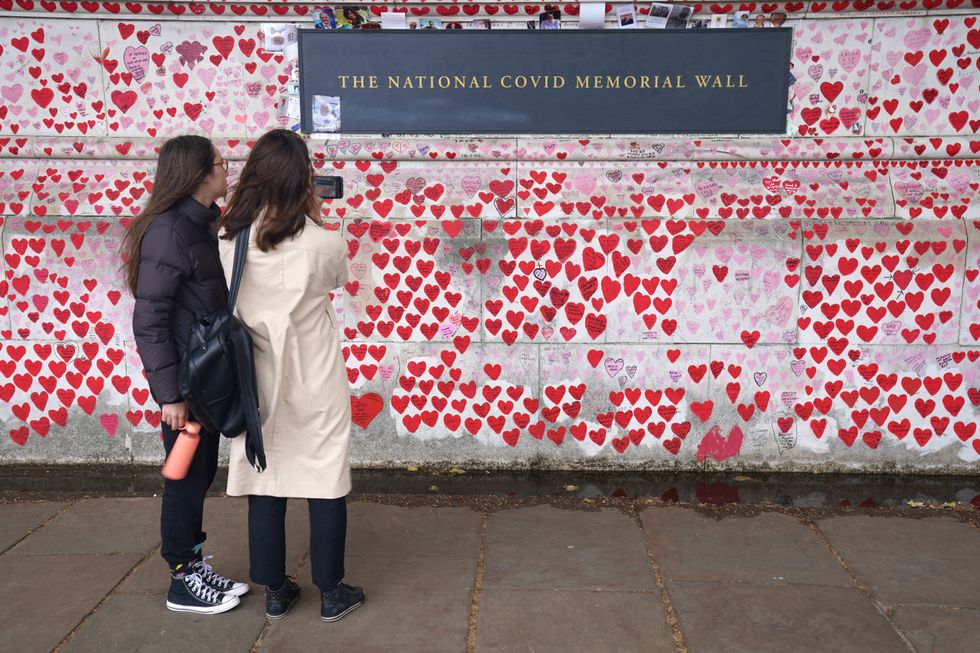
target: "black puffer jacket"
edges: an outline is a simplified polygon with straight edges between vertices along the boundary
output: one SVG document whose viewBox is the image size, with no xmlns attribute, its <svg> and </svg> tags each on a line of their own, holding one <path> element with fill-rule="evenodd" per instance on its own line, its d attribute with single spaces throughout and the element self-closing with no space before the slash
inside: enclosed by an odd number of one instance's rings
<svg viewBox="0 0 980 653">
<path fill-rule="evenodd" d="M 154 398 L 160 405 L 182 401 L 178 383 L 179 362 L 185 350 L 191 326 L 198 319 L 227 305 L 228 292 L 218 253 L 217 238 L 211 224 L 220 216 L 217 206 L 205 207 L 188 196 L 155 218 L 141 241 L 136 297 L 133 319 L 133 331 L 138 351 Z"/>
</svg>

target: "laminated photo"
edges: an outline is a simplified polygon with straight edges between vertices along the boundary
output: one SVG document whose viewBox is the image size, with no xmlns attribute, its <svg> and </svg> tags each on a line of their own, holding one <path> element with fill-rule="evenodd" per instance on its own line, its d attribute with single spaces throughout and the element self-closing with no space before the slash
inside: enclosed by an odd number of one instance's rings
<svg viewBox="0 0 980 653">
<path fill-rule="evenodd" d="M 651 5 L 645 24 L 645 28 L 665 28 L 671 12 L 671 4 L 659 3 L 654 2 Z"/>
<path fill-rule="evenodd" d="M 616 8 L 618 27 L 625 29 L 635 29 L 638 27 L 635 6 L 631 4 L 629 5 L 620 6 Z"/>
<path fill-rule="evenodd" d="M 486 30 L 491 29 L 491 22 L 487 19 L 475 19 L 470 22 L 469 29 L 479 29 Z"/>
<path fill-rule="evenodd" d="M 542 13 L 539 17 L 539 29 L 546 30 L 557 30 L 561 29 L 561 12 L 557 8 L 553 8 Z"/>
<path fill-rule="evenodd" d="M 340 131 L 341 109 L 340 98 L 336 96 L 326 96 L 314 95 L 312 99 L 313 103 L 312 111 L 313 125 L 313 131 L 323 133 L 331 133 Z"/>
<path fill-rule="evenodd" d="M 359 29 L 369 22 L 369 13 L 367 7 L 362 5 L 345 5 L 336 15 L 336 27 L 339 29 Z"/>
<path fill-rule="evenodd" d="M 685 28 L 689 19 L 693 12 L 691 6 L 673 4 L 659 3 L 655 2 L 651 4 L 645 25 L 646 28 L 653 28 L 660 29 L 664 28 L 681 29 Z"/>
<path fill-rule="evenodd" d="M 680 5 L 671 5 L 671 12 L 667 22 L 667 28 L 685 28 L 694 10 L 690 6 Z"/>
<path fill-rule="evenodd" d="M 337 23 L 334 11 L 330 6 L 314 7 L 311 13 L 314 29 L 324 30 L 337 28 Z"/>
</svg>

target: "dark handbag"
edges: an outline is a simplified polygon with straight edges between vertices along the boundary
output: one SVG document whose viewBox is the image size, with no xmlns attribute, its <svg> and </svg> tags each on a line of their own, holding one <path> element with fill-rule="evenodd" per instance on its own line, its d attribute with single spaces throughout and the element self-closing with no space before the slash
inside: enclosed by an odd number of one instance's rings
<svg viewBox="0 0 980 653">
<path fill-rule="evenodd" d="M 223 308 L 201 318 L 192 325 L 186 351 L 180 365 L 179 376 L 180 391 L 188 406 L 190 414 L 203 425 L 206 430 L 220 433 L 227 437 L 236 437 L 244 433 L 246 457 L 251 465 L 260 472 L 266 468 L 255 376 L 252 339 L 243 324 L 235 317 L 234 312 L 244 267 L 250 228 L 246 227 L 237 233 L 232 278 L 227 308 Z"/>
</svg>

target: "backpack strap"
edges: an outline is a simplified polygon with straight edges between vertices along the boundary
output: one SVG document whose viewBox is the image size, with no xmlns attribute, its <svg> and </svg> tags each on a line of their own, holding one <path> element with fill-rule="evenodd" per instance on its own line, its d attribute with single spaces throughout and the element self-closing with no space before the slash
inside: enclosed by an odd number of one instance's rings
<svg viewBox="0 0 980 653">
<path fill-rule="evenodd" d="M 244 410 L 246 426 L 245 435 L 245 451 L 247 460 L 257 472 L 262 473 L 267 465 L 263 442 L 261 418 L 258 404 L 257 387 L 254 371 L 254 360 L 252 354 L 252 342 L 244 328 L 240 327 L 231 331 L 230 344 L 236 358 L 236 364 L 239 375 L 239 390 Z"/>
<path fill-rule="evenodd" d="M 235 254 L 234 259 L 232 276 L 228 302 L 228 310 L 233 313 L 235 307 L 243 273 L 251 225 L 249 225 L 238 231 L 236 235 Z"/>
</svg>

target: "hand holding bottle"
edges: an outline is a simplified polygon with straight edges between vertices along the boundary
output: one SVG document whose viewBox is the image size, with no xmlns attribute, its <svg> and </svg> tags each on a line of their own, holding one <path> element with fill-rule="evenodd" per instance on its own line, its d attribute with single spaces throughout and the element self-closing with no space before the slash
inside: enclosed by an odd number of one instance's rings
<svg viewBox="0 0 980 653">
<path fill-rule="evenodd" d="M 191 421 L 187 421 L 178 436 L 163 466 L 162 475 L 169 480 L 179 480 L 185 478 L 197 447 L 200 440 L 200 424 Z"/>
</svg>

